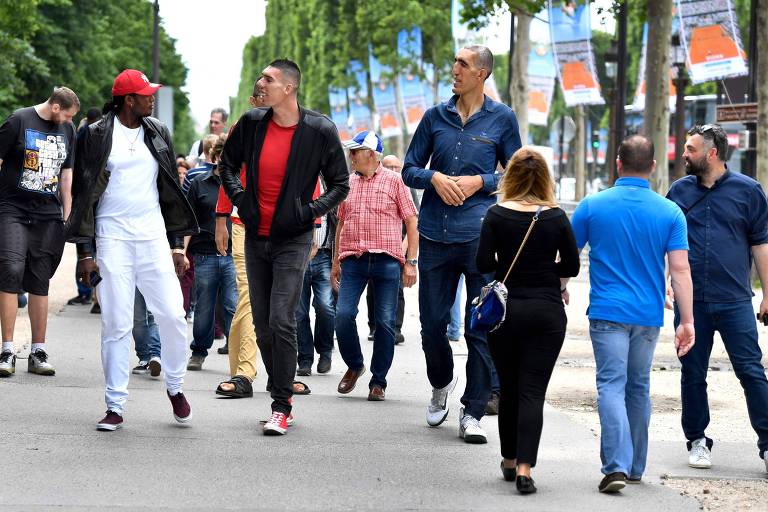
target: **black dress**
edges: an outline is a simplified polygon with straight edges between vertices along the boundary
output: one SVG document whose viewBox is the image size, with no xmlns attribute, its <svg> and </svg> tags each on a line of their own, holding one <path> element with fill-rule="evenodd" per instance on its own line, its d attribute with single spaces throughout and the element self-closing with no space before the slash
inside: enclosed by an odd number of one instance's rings
<svg viewBox="0 0 768 512">
<path fill-rule="evenodd" d="M 574 277 L 579 272 L 579 255 L 569 220 L 560 207 L 542 211 L 513 269 L 505 283 L 509 292 L 505 322 L 500 328 L 488 335 L 489 348 L 500 380 L 499 429 L 502 457 L 535 466 L 543 419 L 543 406 L 547 387 L 564 339 L 567 321 L 560 293 L 560 277 Z M 534 213 L 516 211 L 496 205 L 489 209 L 483 222 L 476 260 L 478 269 L 485 273 L 494 272 L 497 280 L 503 279 L 530 225 Z"/>
</svg>

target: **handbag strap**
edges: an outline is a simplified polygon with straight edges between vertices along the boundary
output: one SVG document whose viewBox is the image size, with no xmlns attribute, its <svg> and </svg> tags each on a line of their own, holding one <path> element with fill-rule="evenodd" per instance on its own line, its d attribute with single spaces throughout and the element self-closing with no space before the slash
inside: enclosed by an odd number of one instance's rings
<svg viewBox="0 0 768 512">
<path fill-rule="evenodd" d="M 514 266 L 520 255 L 522 250 L 526 243 L 536 222 L 538 221 L 540 213 L 543 207 L 539 206 L 534 215 L 527 231 L 515 256 L 502 282 L 503 283 L 506 281 Z"/>
</svg>

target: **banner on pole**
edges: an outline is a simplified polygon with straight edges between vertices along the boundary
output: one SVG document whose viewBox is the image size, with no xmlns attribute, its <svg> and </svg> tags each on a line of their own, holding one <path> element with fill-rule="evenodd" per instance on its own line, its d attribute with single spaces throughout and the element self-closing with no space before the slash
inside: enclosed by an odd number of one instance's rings
<svg viewBox="0 0 768 512">
<path fill-rule="evenodd" d="M 369 48 L 369 66 L 371 77 L 373 101 L 378 119 L 379 131 L 379 135 L 383 138 L 400 135 L 402 129 L 397 109 L 397 102 L 396 93 L 393 81 L 390 77 L 391 75 L 391 68 L 382 65 L 374 56 L 373 53 Z"/>
<path fill-rule="evenodd" d="M 407 130 L 410 135 L 414 133 L 427 108 L 428 104 L 423 84 L 418 75 L 408 71 L 399 74 L 398 80 L 403 110 L 405 117 Z M 414 27 L 409 31 L 401 30 L 398 35 L 398 53 L 401 58 L 420 63 L 421 59 L 421 31 L 418 27 Z"/>
<path fill-rule="evenodd" d="M 551 0 L 548 5 L 550 25 L 550 33 L 558 77 L 565 100 L 567 106 L 586 105 L 604 105 L 597 76 L 591 44 L 591 32 L 589 3 L 582 1 L 560 5 L 554 8 Z"/>
<path fill-rule="evenodd" d="M 349 115 L 346 90 L 342 88 L 329 87 L 329 101 L 331 113 L 330 117 L 336 126 L 341 140 L 348 140 L 352 138 L 348 125 Z"/>
<path fill-rule="evenodd" d="M 748 74 L 745 52 L 743 48 L 731 0 L 677 0 L 677 13 L 681 29 L 680 34 L 686 50 L 687 69 L 694 84 Z"/>
<path fill-rule="evenodd" d="M 353 85 L 348 88 L 350 107 L 351 121 L 350 125 L 353 133 L 372 129 L 372 117 L 370 109 L 368 105 L 368 96 L 366 70 L 359 61 L 353 60 L 349 62 L 348 69 L 354 80 Z"/>
<path fill-rule="evenodd" d="M 645 22 L 643 29 L 643 33 L 641 53 L 638 68 L 638 74 L 637 85 L 633 100 L 633 109 L 642 110 L 645 108 L 646 84 L 645 77 L 647 49 L 647 42 L 648 26 Z M 668 101 L 670 112 L 674 113 L 676 109 L 676 88 L 674 84 L 674 80 L 676 72 L 671 66 L 669 72 L 669 96 Z M 673 18 L 671 35 L 679 32 L 679 23 L 676 18 Z M 670 46 L 670 62 L 674 62 L 674 48 Z"/>
</svg>

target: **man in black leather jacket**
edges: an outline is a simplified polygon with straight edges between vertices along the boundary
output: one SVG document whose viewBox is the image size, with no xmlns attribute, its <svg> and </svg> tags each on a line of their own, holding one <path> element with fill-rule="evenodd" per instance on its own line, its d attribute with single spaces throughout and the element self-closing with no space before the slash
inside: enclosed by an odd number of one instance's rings
<svg viewBox="0 0 768 512">
<path fill-rule="evenodd" d="M 73 208 L 67 228 L 70 241 L 78 242 L 78 279 L 95 285 L 103 278 L 98 289 L 102 313 L 102 360 L 106 384 L 107 415 L 96 425 L 99 430 L 112 431 L 121 427 L 127 392 L 135 288 L 141 292 L 158 325 L 162 340 L 161 359 L 167 391 L 176 421 L 184 423 L 191 418 L 191 409 L 182 392 L 183 379 L 186 369 L 186 346 L 187 328 L 179 283 L 176 276 L 184 273 L 183 235 L 198 233 L 197 221 L 179 186 L 174 153 L 169 131 L 160 121 L 150 117 L 154 103 L 153 95 L 161 85 L 150 83 L 142 72 L 128 69 L 117 75 L 112 90 L 113 100 L 106 105 L 104 119 L 88 127 L 85 137 L 78 138 L 73 183 Z M 89 240 L 95 235 L 99 267 L 95 263 Z"/>
<path fill-rule="evenodd" d="M 296 372 L 297 348 L 295 313 L 310 252 L 314 219 L 325 215 L 345 198 L 349 190 L 346 161 L 336 128 L 326 116 L 301 108 L 296 99 L 301 76 L 298 66 L 292 60 L 275 60 L 263 70 L 255 88 L 257 102 L 268 108 L 256 108 L 245 114 L 230 132 L 219 164 L 224 190 L 237 208 L 240 219 L 245 225 L 245 253 L 252 311 L 257 341 L 269 378 L 268 385 L 273 399 L 271 419 L 263 426 L 266 435 L 283 435 L 292 419 L 291 411 L 292 383 Z M 327 190 L 314 201 L 312 196 L 321 173 Z M 239 178 L 242 164 L 246 165 L 245 188 Z"/>
</svg>

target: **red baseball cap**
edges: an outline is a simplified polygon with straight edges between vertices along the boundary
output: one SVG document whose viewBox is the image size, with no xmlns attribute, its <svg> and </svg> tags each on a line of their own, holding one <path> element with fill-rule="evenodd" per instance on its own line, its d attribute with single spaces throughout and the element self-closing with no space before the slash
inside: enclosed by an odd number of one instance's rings
<svg viewBox="0 0 768 512">
<path fill-rule="evenodd" d="M 145 74 L 140 71 L 133 69 L 126 69 L 115 78 L 112 89 L 112 94 L 114 97 L 123 96 L 130 94 L 135 94 L 143 96 L 151 96 L 163 85 L 150 82 Z"/>
</svg>

